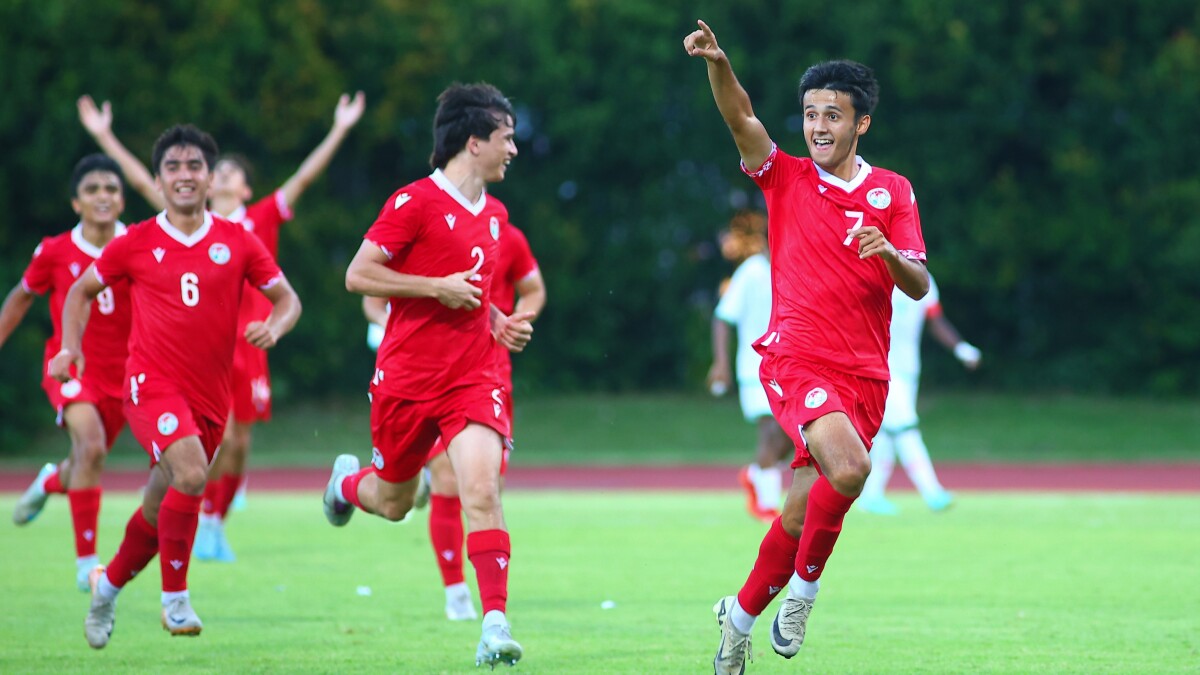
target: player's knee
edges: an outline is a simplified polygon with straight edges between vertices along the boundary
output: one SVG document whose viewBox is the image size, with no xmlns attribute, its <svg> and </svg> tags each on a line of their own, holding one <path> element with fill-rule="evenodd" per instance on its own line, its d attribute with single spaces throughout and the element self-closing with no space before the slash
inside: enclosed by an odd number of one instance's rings
<svg viewBox="0 0 1200 675">
<path fill-rule="evenodd" d="M 183 467 L 176 467 L 173 471 L 171 485 L 178 491 L 188 495 L 198 495 L 203 494 L 207 478 L 206 466 L 185 466 Z"/>
<path fill-rule="evenodd" d="M 870 472 L 870 459 L 864 452 L 861 457 L 856 457 L 849 459 L 835 468 L 831 468 L 825 475 L 836 491 L 846 496 L 855 496 L 860 493 Z"/>
<path fill-rule="evenodd" d="M 89 439 L 82 442 L 76 447 L 73 461 L 78 463 L 82 467 L 90 471 L 102 470 L 106 458 L 107 450 L 105 442 L 99 439 Z"/>
<path fill-rule="evenodd" d="M 412 504 L 411 500 L 406 501 L 398 500 L 386 501 L 379 505 L 377 515 L 391 522 L 398 522 L 404 519 L 411 508 Z"/>
</svg>

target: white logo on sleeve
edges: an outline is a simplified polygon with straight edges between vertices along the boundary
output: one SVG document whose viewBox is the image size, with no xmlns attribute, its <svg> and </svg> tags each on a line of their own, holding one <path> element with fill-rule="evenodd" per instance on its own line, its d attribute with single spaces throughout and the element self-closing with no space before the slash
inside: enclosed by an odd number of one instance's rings
<svg viewBox="0 0 1200 675">
<path fill-rule="evenodd" d="M 868 203 L 873 207 L 881 210 L 887 208 L 891 203 L 892 199 L 889 191 L 884 188 L 876 188 L 869 191 L 866 198 Z"/>
<path fill-rule="evenodd" d="M 456 217 L 452 214 L 445 214 L 444 218 L 451 231 L 453 231 L 456 220 Z"/>
<path fill-rule="evenodd" d="M 152 250 L 152 252 L 157 262 L 161 263 L 165 255 L 165 248 L 157 247 Z"/>
<path fill-rule="evenodd" d="M 783 397 L 783 390 L 776 380 L 772 379 L 767 384 L 778 396 Z"/>
<path fill-rule="evenodd" d="M 159 433 L 165 436 L 169 436 L 176 432 L 179 426 L 178 418 L 172 412 L 167 412 L 158 417 L 157 426 Z"/>
<path fill-rule="evenodd" d="M 60 393 L 64 398 L 71 399 L 79 395 L 82 390 L 82 384 L 76 379 L 72 379 L 60 385 Z"/>
<path fill-rule="evenodd" d="M 224 265 L 230 261 L 231 257 L 231 253 L 229 247 L 223 243 L 214 243 L 209 249 L 208 253 L 210 258 L 215 264 Z"/>
<path fill-rule="evenodd" d="M 809 391 L 805 398 L 805 406 L 810 409 L 820 408 L 828 399 L 827 392 L 822 388 L 819 387 Z"/>
<path fill-rule="evenodd" d="M 402 193 L 395 198 L 394 206 L 394 210 L 397 210 L 410 201 L 412 197 L 407 193 Z"/>
<path fill-rule="evenodd" d="M 382 454 L 377 448 L 373 447 L 372 450 L 372 465 L 378 470 L 383 470 L 385 462 Z"/>
<path fill-rule="evenodd" d="M 497 217 L 493 216 L 490 220 L 490 233 L 494 240 L 498 240 L 500 228 L 500 224 Z"/>
<path fill-rule="evenodd" d="M 72 262 L 68 267 L 71 274 L 73 278 L 77 278 L 82 270 L 80 265 L 76 262 Z"/>
</svg>

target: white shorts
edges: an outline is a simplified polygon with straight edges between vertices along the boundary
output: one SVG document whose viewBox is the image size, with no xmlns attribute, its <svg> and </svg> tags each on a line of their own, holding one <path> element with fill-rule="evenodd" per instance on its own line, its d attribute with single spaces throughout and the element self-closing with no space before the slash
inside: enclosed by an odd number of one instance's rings
<svg viewBox="0 0 1200 675">
<path fill-rule="evenodd" d="M 761 418 L 773 415 L 763 385 L 760 381 L 756 380 L 751 382 L 739 383 L 739 400 L 744 417 L 748 422 L 755 423 Z"/>
<path fill-rule="evenodd" d="M 893 433 L 916 427 L 919 421 L 916 409 L 916 405 L 918 389 L 918 377 L 896 377 L 891 380 L 885 406 L 885 410 L 881 426 L 882 431 Z"/>
</svg>

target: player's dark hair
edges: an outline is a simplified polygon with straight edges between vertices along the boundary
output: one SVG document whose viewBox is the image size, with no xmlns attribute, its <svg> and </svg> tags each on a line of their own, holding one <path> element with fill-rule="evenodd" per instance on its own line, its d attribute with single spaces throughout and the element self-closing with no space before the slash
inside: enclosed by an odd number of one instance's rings
<svg viewBox="0 0 1200 675">
<path fill-rule="evenodd" d="M 122 170 L 115 160 L 102 153 L 94 153 L 83 157 L 74 167 L 70 180 L 70 194 L 72 198 L 77 197 L 79 186 L 85 176 L 89 173 L 96 171 L 108 172 L 114 174 L 118 179 L 122 192 L 125 192 L 125 180 Z"/>
<path fill-rule="evenodd" d="M 440 94 L 433 124 L 434 147 L 429 160 L 431 168 L 443 169 L 453 157 L 463 150 L 471 137 L 486 139 L 504 122 L 508 121 L 515 125 L 516 119 L 511 102 L 493 85 L 481 82 L 472 84 L 453 83 Z"/>
<path fill-rule="evenodd" d="M 253 185 L 254 171 L 253 164 L 249 161 L 247 157 L 239 153 L 225 153 L 217 159 L 216 164 L 223 162 L 228 162 L 233 164 L 243 173 L 246 185 L 249 186 Z"/>
<path fill-rule="evenodd" d="M 218 146 L 212 136 L 191 124 L 181 124 L 170 127 L 159 136 L 154 145 L 152 153 L 152 171 L 155 176 L 159 175 L 160 166 L 165 154 L 171 147 L 180 146 L 194 146 L 202 153 L 206 166 L 210 171 L 214 168 L 218 151 Z"/>
<path fill-rule="evenodd" d="M 878 102 L 879 94 L 879 85 L 871 68 L 860 63 L 848 60 L 834 60 L 816 64 L 808 68 L 801 78 L 799 84 L 799 97 L 802 104 L 805 93 L 810 90 L 827 90 L 849 94 L 855 110 L 855 121 L 871 113 Z"/>
</svg>

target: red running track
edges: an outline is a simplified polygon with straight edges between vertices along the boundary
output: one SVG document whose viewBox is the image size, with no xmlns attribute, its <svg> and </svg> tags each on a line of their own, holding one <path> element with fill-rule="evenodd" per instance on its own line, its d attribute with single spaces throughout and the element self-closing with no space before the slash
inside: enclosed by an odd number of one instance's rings
<svg viewBox="0 0 1200 675">
<path fill-rule="evenodd" d="M 937 465 L 939 479 L 951 490 L 980 491 L 1032 491 L 1049 492 L 1074 491 L 1200 492 L 1200 463 L 1178 464 L 947 464 Z M 507 479 L 507 488 L 517 490 L 737 490 L 736 466 L 517 466 L 511 466 Z M 254 468 L 249 472 L 252 490 L 322 490 L 327 480 L 328 468 Z M 147 472 L 126 470 L 105 472 L 104 485 L 109 490 L 136 490 L 144 484 Z M 36 473 L 36 468 L 25 471 L 0 471 L 0 491 L 19 491 L 24 489 Z M 898 468 L 891 484 L 892 489 L 911 489 L 911 484 Z"/>
</svg>

